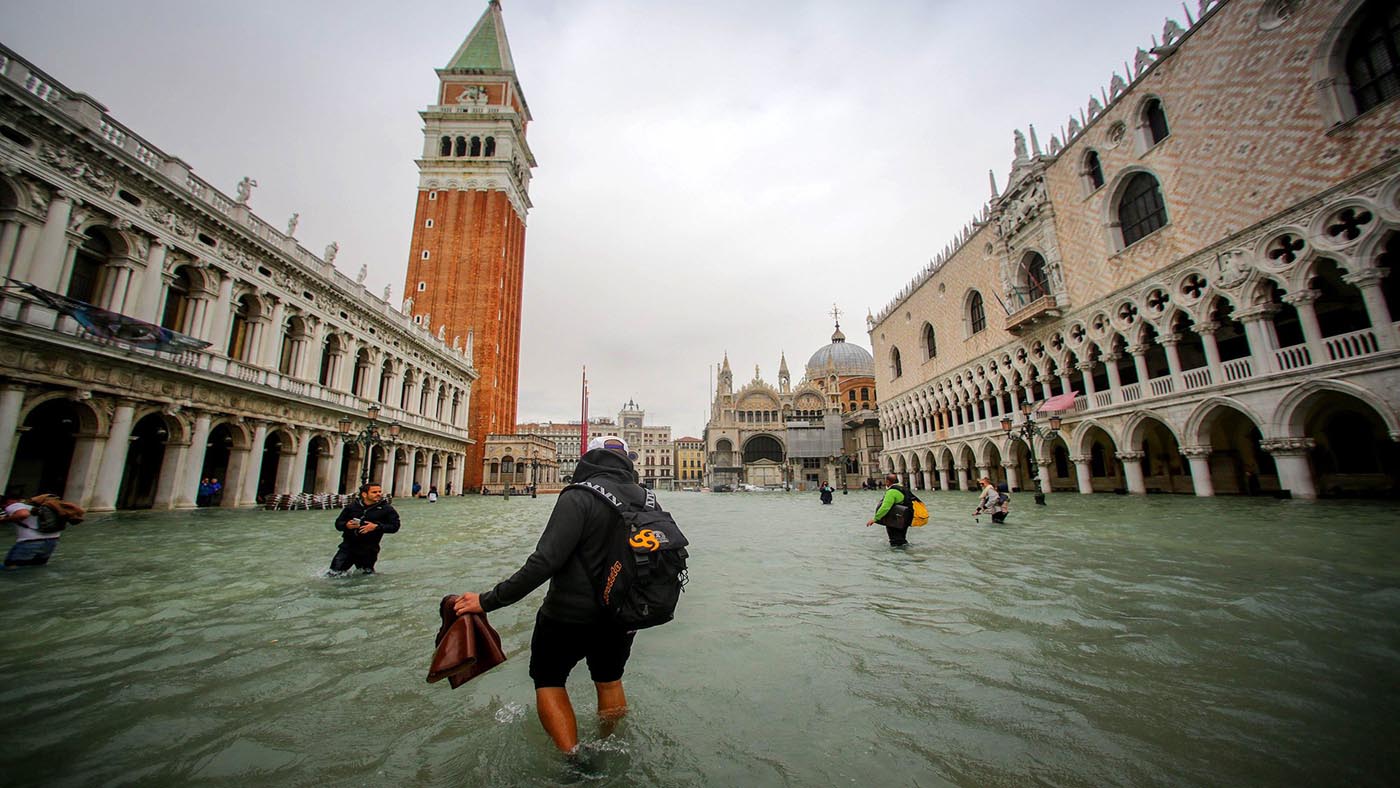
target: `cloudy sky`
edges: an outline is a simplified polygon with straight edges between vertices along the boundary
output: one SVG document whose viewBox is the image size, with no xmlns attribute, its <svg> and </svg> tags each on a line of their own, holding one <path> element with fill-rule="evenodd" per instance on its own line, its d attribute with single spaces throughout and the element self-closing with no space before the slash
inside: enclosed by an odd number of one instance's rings
<svg viewBox="0 0 1400 788">
<path fill-rule="evenodd" d="M 1012 160 L 1012 130 L 1034 124 L 1043 145 L 1171 18 L 1187 23 L 1179 0 L 864 0 L 503 0 L 504 15 L 518 74 L 535 119 L 528 136 L 537 158 L 526 244 L 520 421 L 576 419 L 580 365 L 588 364 L 594 415 L 613 413 L 630 397 L 648 411 L 648 421 L 698 436 L 706 418 L 713 367 L 727 351 L 738 382 L 751 378 L 755 364 L 771 382 L 783 351 L 796 379 L 810 354 L 829 341 L 834 303 L 849 340 L 870 348 L 863 317 L 881 308 L 989 198 L 988 169 L 1004 184 Z M 485 0 L 399 0 L 395 2 L 122 0 L 65 0 L 62 13 L 40 3 L 8 4 L 0 39 L 63 83 L 104 103 L 111 115 L 230 195 L 245 174 L 260 182 L 250 204 L 275 227 L 299 211 L 298 239 L 312 251 L 338 242 L 337 265 L 350 276 L 366 263 L 373 292 L 392 283 L 395 301 L 402 297 L 422 141 L 419 111 L 435 98 L 436 76 L 486 7 Z"/>
</svg>

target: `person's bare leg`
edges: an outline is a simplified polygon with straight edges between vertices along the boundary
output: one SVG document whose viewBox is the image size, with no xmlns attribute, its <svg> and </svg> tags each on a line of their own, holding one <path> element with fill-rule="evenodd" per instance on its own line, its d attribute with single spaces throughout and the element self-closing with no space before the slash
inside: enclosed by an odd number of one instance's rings
<svg viewBox="0 0 1400 788">
<path fill-rule="evenodd" d="M 611 735 L 619 722 L 627 713 L 627 704 L 621 680 L 613 682 L 595 683 L 597 694 L 597 708 L 600 721 L 600 730 L 601 736 L 606 737 Z"/>
<path fill-rule="evenodd" d="M 544 687 L 536 689 L 538 715 L 544 729 L 561 751 L 571 753 L 576 750 L 578 742 L 576 718 L 566 689 L 562 687 Z"/>
</svg>

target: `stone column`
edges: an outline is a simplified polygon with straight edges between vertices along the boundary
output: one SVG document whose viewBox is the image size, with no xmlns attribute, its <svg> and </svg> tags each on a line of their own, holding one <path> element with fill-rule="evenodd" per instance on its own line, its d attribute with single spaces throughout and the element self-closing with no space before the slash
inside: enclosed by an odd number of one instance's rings
<svg viewBox="0 0 1400 788">
<path fill-rule="evenodd" d="M 231 449 L 223 485 L 223 493 L 219 506 L 226 508 L 236 508 L 244 503 L 243 498 L 250 474 L 255 475 L 259 457 L 255 457 L 256 448 L 251 447 L 243 449 Z"/>
<path fill-rule="evenodd" d="M 1199 497 L 1214 497 L 1214 491 L 1209 460 L 1212 450 L 1211 446 L 1190 446 L 1181 448 L 1180 453 L 1188 459 L 1195 494 Z"/>
<path fill-rule="evenodd" d="M 1384 296 L 1382 281 L 1389 273 L 1388 269 L 1371 268 L 1358 270 L 1342 276 L 1342 280 L 1357 287 L 1360 290 L 1380 351 L 1395 349 L 1400 343 L 1397 339 L 1395 326 Z"/>
<path fill-rule="evenodd" d="M 1085 390 L 1084 395 L 1089 407 L 1093 407 L 1093 397 L 1096 392 L 1092 371 L 1094 364 L 1091 362 L 1081 362 L 1075 366 L 1080 371 L 1083 384 Z"/>
<path fill-rule="evenodd" d="M 1319 364 L 1327 362 L 1329 358 L 1324 345 L 1320 326 L 1313 304 L 1321 297 L 1321 292 L 1316 290 L 1298 290 L 1284 295 L 1282 300 L 1295 306 L 1312 364 Z"/>
<path fill-rule="evenodd" d="M 459 495 L 464 494 L 465 466 L 467 458 L 467 454 L 463 453 L 457 455 L 456 469 L 454 473 L 454 492 Z M 558 482 L 557 475 L 554 481 Z"/>
<path fill-rule="evenodd" d="M 976 479 L 980 480 L 982 478 L 990 478 L 990 465 L 977 465 L 977 471 L 978 475 Z"/>
<path fill-rule="evenodd" d="M 108 266 L 103 279 L 99 305 L 108 310 L 125 315 L 132 270 L 127 263 L 116 266 Z"/>
<path fill-rule="evenodd" d="M 106 440 L 94 434 L 77 435 L 68 478 L 65 488 L 62 492 L 63 497 L 86 508 L 91 506 L 91 497 L 94 484 L 93 477 L 99 467 Z M 3 479 L 0 479 L 0 486 L 3 486 Z"/>
<path fill-rule="evenodd" d="M 938 467 L 937 470 L 939 489 L 946 492 L 950 489 L 947 469 L 942 467 Z"/>
<path fill-rule="evenodd" d="M 211 426 L 211 414 L 204 412 L 196 412 L 190 444 L 186 459 L 186 473 L 178 495 L 174 503 L 174 508 L 181 509 L 195 508 L 196 504 Z"/>
<path fill-rule="evenodd" d="M 1119 354 L 1115 354 L 1111 353 L 1104 357 L 1103 362 L 1105 366 L 1108 379 L 1110 392 L 1112 392 L 1114 400 L 1121 400 L 1121 391 L 1122 385 L 1117 363 L 1120 357 Z"/>
<path fill-rule="evenodd" d="M 212 350 L 220 354 L 226 354 L 227 350 L 232 322 L 232 292 L 234 280 L 231 275 L 226 274 L 221 278 L 217 300 L 212 307 L 207 307 L 198 336 L 212 343 Z"/>
<path fill-rule="evenodd" d="M 1036 463 L 1039 469 L 1037 480 L 1039 484 L 1040 491 L 1047 494 L 1052 492 L 1053 488 L 1050 468 L 1053 463 L 1051 459 L 1038 459 Z"/>
<path fill-rule="evenodd" d="M 1148 371 L 1145 358 L 1148 347 L 1141 345 L 1134 345 L 1127 348 L 1132 357 L 1140 388 L 1141 396 L 1146 397 L 1151 396 Z"/>
<path fill-rule="evenodd" d="M 261 332 L 260 340 L 262 344 L 261 355 L 253 364 L 273 370 L 278 370 L 285 329 L 285 303 L 279 299 L 273 306 L 272 314 L 266 329 Z"/>
<path fill-rule="evenodd" d="M 9 277 L 22 281 L 28 281 L 31 264 L 38 239 L 41 234 L 41 225 L 31 224 L 22 224 L 19 231 L 19 235 L 12 261 Z"/>
<path fill-rule="evenodd" d="M 1005 473 L 1008 490 L 1015 490 L 1020 488 L 1019 467 L 1013 463 L 1003 463 L 1002 466 Z"/>
<path fill-rule="evenodd" d="M 72 215 L 73 199 L 67 192 L 57 190 L 49 204 L 45 222 L 40 232 L 36 247 L 26 272 L 32 284 L 51 291 L 58 291 L 68 248 L 68 224 Z"/>
<path fill-rule="evenodd" d="M 132 311 L 133 316 L 151 323 L 159 324 L 162 316 L 163 308 L 162 290 L 165 283 L 164 264 L 168 248 L 159 239 L 151 239 L 146 257 L 144 270 L 139 280 L 139 295 Z"/>
<path fill-rule="evenodd" d="M 0 389 L 0 490 L 8 489 L 8 483 L 18 442 L 20 421 L 19 417 L 27 389 L 23 384 L 16 382 L 6 382 Z"/>
<path fill-rule="evenodd" d="M 295 434 L 298 442 L 297 449 L 292 460 L 292 466 L 287 485 L 287 493 L 294 495 L 304 493 L 306 469 L 310 445 L 314 433 L 306 429 L 298 429 Z"/>
<path fill-rule="evenodd" d="M 1201 337 L 1204 352 L 1211 375 L 1212 384 L 1218 384 L 1224 381 L 1224 376 L 1218 346 L 1215 336 L 1221 325 L 1213 322 L 1202 322 L 1195 325 L 1196 333 Z"/>
<path fill-rule="evenodd" d="M 93 511 L 114 511 L 127 459 L 135 405 L 132 400 L 118 400 L 115 408 L 95 486 L 89 509 Z"/>
<path fill-rule="evenodd" d="M 966 491 L 974 489 L 969 477 L 970 469 L 954 466 L 954 471 L 959 481 L 961 491 Z"/>
<path fill-rule="evenodd" d="M 1140 451 L 1119 451 L 1116 455 L 1123 465 L 1127 491 L 1133 494 L 1147 494 L 1142 465 L 1142 460 L 1145 455 Z"/>
<path fill-rule="evenodd" d="M 1303 499 L 1313 499 L 1317 497 L 1317 492 L 1308 453 L 1315 447 L 1315 441 L 1311 438 L 1281 438 L 1271 440 L 1261 441 L 1261 448 L 1273 457 L 1278 473 L 1280 487 L 1289 491 L 1293 497 Z"/>
<path fill-rule="evenodd" d="M 331 453 L 327 476 L 329 492 L 335 494 L 339 493 L 342 480 L 342 469 L 345 440 L 338 435 L 329 440 Z"/>
<path fill-rule="evenodd" d="M 0 229 L 0 274 L 14 278 L 13 268 L 16 263 L 16 253 L 20 231 L 24 225 L 18 220 L 6 221 Z"/>
<path fill-rule="evenodd" d="M 1180 341 L 1180 336 L 1175 334 L 1164 334 L 1159 337 L 1159 342 L 1164 348 L 1168 364 L 1170 376 L 1173 382 L 1173 392 L 1183 392 L 1182 372 L 1178 346 Z"/>
<path fill-rule="evenodd" d="M 301 455 L 301 448 L 306 441 L 298 439 L 298 450 L 290 453 L 284 443 L 279 453 L 277 473 L 275 479 L 273 495 L 286 495 L 301 491 L 292 487 L 293 477 L 302 475 L 296 468 L 296 461 Z M 304 461 L 301 468 L 304 472 Z"/>
<path fill-rule="evenodd" d="M 198 477 L 199 469 L 190 470 L 188 460 L 193 440 L 179 443 L 167 441 L 152 505 L 154 509 L 176 509 L 178 497 L 184 489 L 186 478 L 192 475 Z"/>
<path fill-rule="evenodd" d="M 1250 350 L 1251 370 L 1255 378 L 1277 370 L 1277 361 L 1275 356 L 1276 342 L 1271 330 L 1273 316 L 1278 310 L 1277 304 L 1266 304 L 1235 314 L 1243 325 Z"/>
<path fill-rule="evenodd" d="M 1079 492 L 1082 494 L 1092 494 L 1094 491 L 1092 485 L 1091 464 L 1091 455 L 1087 454 L 1070 456 L 1071 462 L 1074 464 Z"/>
</svg>

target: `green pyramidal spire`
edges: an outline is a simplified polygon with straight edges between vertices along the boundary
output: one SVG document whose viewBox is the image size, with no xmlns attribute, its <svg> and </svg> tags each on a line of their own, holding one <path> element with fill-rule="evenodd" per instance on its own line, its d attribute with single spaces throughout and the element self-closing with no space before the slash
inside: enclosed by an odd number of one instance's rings
<svg viewBox="0 0 1400 788">
<path fill-rule="evenodd" d="M 499 0 L 490 0 L 488 7 L 449 62 L 447 68 L 514 72 L 514 67 L 503 21 Z"/>
</svg>

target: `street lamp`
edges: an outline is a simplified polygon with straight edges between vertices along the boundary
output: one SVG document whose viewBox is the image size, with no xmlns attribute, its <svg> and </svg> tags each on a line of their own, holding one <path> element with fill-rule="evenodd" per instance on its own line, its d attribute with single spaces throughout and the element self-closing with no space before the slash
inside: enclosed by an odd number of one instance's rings
<svg viewBox="0 0 1400 788">
<path fill-rule="evenodd" d="M 1003 415 L 1000 421 L 1003 432 L 1009 437 L 1014 435 L 1021 438 L 1027 448 L 1029 456 L 1029 469 L 1031 480 L 1035 488 L 1034 500 L 1037 505 L 1046 505 L 1045 496 L 1038 485 L 1038 465 L 1032 440 L 1033 437 L 1041 437 L 1047 440 L 1055 438 L 1060 430 L 1062 420 L 1058 413 L 1053 413 L 1048 417 L 1049 428 L 1043 431 L 1033 420 L 1034 405 L 1024 400 L 1019 406 L 1024 419 L 1020 425 L 1013 430 L 1013 420 L 1009 414 Z"/>
<path fill-rule="evenodd" d="M 368 484 L 372 462 L 371 447 L 390 445 L 396 441 L 400 432 L 400 425 L 396 422 L 391 422 L 386 426 L 387 437 L 380 432 L 377 419 L 380 413 L 379 405 L 371 404 L 367 409 L 368 424 L 361 431 L 355 433 L 353 420 L 347 415 L 338 420 L 339 432 L 345 440 L 362 445 L 362 465 L 361 484 Z"/>
<path fill-rule="evenodd" d="M 531 466 L 532 470 L 531 479 L 531 498 L 537 498 L 538 469 L 539 465 L 538 456 L 538 451 L 532 451 Z"/>
</svg>

